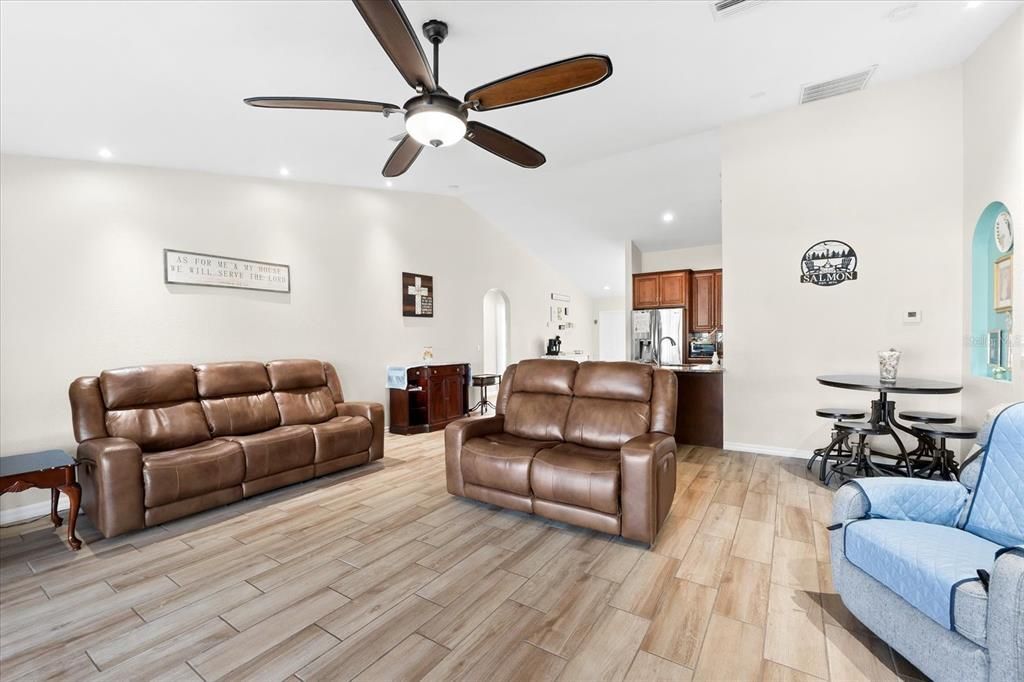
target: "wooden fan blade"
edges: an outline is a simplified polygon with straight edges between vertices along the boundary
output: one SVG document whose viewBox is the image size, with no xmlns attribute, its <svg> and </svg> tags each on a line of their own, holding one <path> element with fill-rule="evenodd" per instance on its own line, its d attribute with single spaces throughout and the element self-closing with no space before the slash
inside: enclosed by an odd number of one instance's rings
<svg viewBox="0 0 1024 682">
<path fill-rule="evenodd" d="M 409 21 L 397 0 L 352 0 L 370 29 L 403 77 L 411 87 L 421 86 L 428 92 L 438 88 L 426 57 Z"/>
<path fill-rule="evenodd" d="M 308 109 L 349 111 L 359 111 L 380 113 L 401 111 L 401 108 L 393 104 L 359 100 L 305 97 L 253 97 L 242 100 L 250 106 L 265 108 Z"/>
<path fill-rule="evenodd" d="M 589 54 L 575 57 L 527 70 L 478 87 L 466 93 L 464 101 L 473 104 L 473 108 L 478 111 L 492 110 L 547 98 L 594 86 L 606 80 L 612 73 L 612 63 L 608 56 Z"/>
<path fill-rule="evenodd" d="M 467 123 L 466 139 L 480 147 L 506 160 L 526 168 L 536 168 L 544 164 L 546 160 L 545 156 L 539 151 L 515 138 L 487 125 L 474 121 Z"/>
<path fill-rule="evenodd" d="M 421 152 L 423 147 L 410 136 L 406 135 L 396 147 L 388 159 L 383 169 L 382 173 L 384 177 L 396 177 L 406 172 Z"/>
</svg>

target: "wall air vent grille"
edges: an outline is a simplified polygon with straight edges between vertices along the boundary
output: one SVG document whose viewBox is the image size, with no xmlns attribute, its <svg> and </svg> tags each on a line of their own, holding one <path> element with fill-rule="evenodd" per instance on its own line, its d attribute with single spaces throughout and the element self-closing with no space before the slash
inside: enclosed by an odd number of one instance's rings
<svg viewBox="0 0 1024 682">
<path fill-rule="evenodd" d="M 801 90 L 800 103 L 804 104 L 865 89 L 877 66 L 873 66 L 865 70 L 827 81 L 803 85 Z"/>
<path fill-rule="evenodd" d="M 768 0 L 713 0 L 710 4 L 712 13 L 716 21 L 726 18 L 743 11 L 765 3 Z"/>
</svg>

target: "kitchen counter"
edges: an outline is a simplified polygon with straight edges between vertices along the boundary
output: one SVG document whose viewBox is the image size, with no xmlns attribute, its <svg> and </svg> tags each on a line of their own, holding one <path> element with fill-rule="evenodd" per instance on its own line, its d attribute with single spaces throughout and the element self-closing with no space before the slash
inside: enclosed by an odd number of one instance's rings
<svg viewBox="0 0 1024 682">
<path fill-rule="evenodd" d="M 665 369 L 669 369 L 677 373 L 721 374 L 724 370 L 723 366 L 713 367 L 709 364 L 691 364 L 689 365 L 662 365 L 661 367 Z"/>
</svg>

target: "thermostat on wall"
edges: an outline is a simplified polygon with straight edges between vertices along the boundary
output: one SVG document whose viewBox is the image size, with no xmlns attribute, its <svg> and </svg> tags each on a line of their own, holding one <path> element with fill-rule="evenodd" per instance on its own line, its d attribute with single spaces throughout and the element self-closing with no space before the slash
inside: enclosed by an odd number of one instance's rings
<svg viewBox="0 0 1024 682">
<path fill-rule="evenodd" d="M 917 325 L 921 323 L 921 319 L 922 315 L 920 310 L 911 310 L 909 311 L 905 311 L 903 315 L 903 323 L 906 325 Z"/>
</svg>

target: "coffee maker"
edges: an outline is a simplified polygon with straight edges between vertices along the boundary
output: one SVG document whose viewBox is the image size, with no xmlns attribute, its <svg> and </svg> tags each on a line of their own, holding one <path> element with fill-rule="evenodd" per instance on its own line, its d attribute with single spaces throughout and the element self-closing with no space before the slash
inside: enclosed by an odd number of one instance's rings
<svg viewBox="0 0 1024 682">
<path fill-rule="evenodd" d="M 552 339 L 548 339 L 547 346 L 547 350 L 546 355 L 552 356 L 556 356 L 560 354 L 561 342 L 560 336 L 555 335 L 557 336 Z"/>
</svg>

